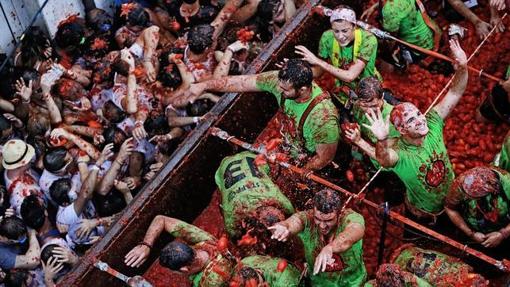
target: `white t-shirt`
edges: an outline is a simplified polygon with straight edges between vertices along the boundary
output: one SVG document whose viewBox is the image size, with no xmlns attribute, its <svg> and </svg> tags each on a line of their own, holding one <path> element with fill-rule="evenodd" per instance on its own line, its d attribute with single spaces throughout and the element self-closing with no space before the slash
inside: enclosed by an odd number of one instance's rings
<svg viewBox="0 0 510 287">
<path fill-rule="evenodd" d="M 77 172 L 73 175 L 69 174 L 63 175 L 58 175 L 50 172 L 46 170 L 44 170 L 39 180 L 39 185 L 41 189 L 44 193 L 46 197 L 51 203 L 55 204 L 50 194 L 50 188 L 53 182 L 54 182 L 59 179 L 64 178 L 71 178 L 72 183 L 74 190 L 78 191 L 80 190 L 82 185 L 81 181 L 81 177 L 79 172 Z"/>
<path fill-rule="evenodd" d="M 138 141 L 134 140 L 134 150 L 143 154 L 147 162 L 153 161 L 155 154 L 155 150 L 156 152 L 155 146 L 146 139 L 143 139 Z M 128 137 L 132 136 L 132 132 L 135 127 L 135 122 L 132 117 L 128 117 L 121 122 L 117 124 L 117 127 L 123 131 Z"/>
<path fill-rule="evenodd" d="M 35 171 L 30 170 L 20 177 L 13 180 L 7 177 L 7 171 L 4 171 L 4 177 L 8 194 L 10 198 L 10 206 L 16 211 L 16 215 L 20 217 L 20 211 L 21 205 L 25 197 L 27 197 L 32 194 L 34 194 L 43 199 L 46 204 L 47 200 L 45 197 L 38 184 L 39 177 Z"/>
</svg>

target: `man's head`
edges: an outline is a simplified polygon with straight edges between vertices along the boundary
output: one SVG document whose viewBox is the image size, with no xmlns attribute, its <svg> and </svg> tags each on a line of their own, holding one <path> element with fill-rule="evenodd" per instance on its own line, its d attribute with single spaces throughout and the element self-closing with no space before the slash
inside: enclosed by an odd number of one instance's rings
<svg viewBox="0 0 510 287">
<path fill-rule="evenodd" d="M 379 268 L 376 274 L 377 286 L 384 287 L 406 287 L 404 276 L 399 266 L 395 264 L 382 264 Z"/>
<path fill-rule="evenodd" d="M 306 62 L 300 59 L 289 59 L 284 65 L 278 74 L 278 85 L 282 93 L 282 97 L 288 99 L 295 99 L 300 97 L 306 94 L 306 93 L 310 93 L 313 80 L 313 73 L 310 65 Z"/>
<path fill-rule="evenodd" d="M 105 140 L 104 144 L 113 143 L 115 147 L 112 149 L 116 152 L 118 151 L 123 143 L 127 138 L 127 135 L 121 129 L 114 125 L 113 126 L 107 127 L 103 132 L 103 136 Z"/>
<path fill-rule="evenodd" d="M 27 170 L 30 168 L 32 160 L 35 158 L 35 149 L 30 145 L 21 140 L 15 139 L 14 140 L 10 140 L 3 146 L 2 157 L 3 155 L 2 163 L 3 167 L 7 170 Z"/>
<path fill-rule="evenodd" d="M 4 283 L 6 287 L 25 287 L 32 286 L 33 281 L 33 277 L 32 277 L 30 272 L 26 269 L 12 269 L 7 273 L 3 282 Z"/>
<path fill-rule="evenodd" d="M 314 195 L 313 201 L 314 207 L 313 211 L 314 215 L 314 224 L 318 227 L 321 234 L 326 235 L 330 234 L 338 223 L 339 213 L 342 203 L 341 199 L 337 192 L 331 189 L 326 188 L 320 191 Z"/>
<path fill-rule="evenodd" d="M 257 12 L 260 17 L 270 24 L 277 23 L 285 23 L 285 13 L 283 1 L 279 0 L 261 0 L 257 8 Z"/>
<path fill-rule="evenodd" d="M 374 111 L 379 110 L 382 108 L 384 102 L 383 97 L 383 90 L 380 82 L 377 78 L 373 77 L 368 77 L 361 80 L 358 85 L 356 92 L 358 97 L 353 101 L 355 105 L 365 113 L 369 112 L 370 110 Z"/>
<path fill-rule="evenodd" d="M 184 272 L 188 274 L 193 274 L 197 272 L 195 272 L 200 270 L 193 270 L 192 266 L 195 260 L 196 255 L 195 250 L 186 244 L 181 242 L 173 241 L 165 246 L 162 250 L 160 254 L 159 259 L 161 265 L 175 271 L 179 271 Z"/>
<path fill-rule="evenodd" d="M 66 148 L 62 147 L 57 147 L 57 148 L 47 151 L 43 157 L 43 165 L 46 170 L 52 173 L 56 174 L 63 175 L 67 173 L 73 169 L 75 165 L 73 158 Z"/>
<path fill-rule="evenodd" d="M 166 87 L 173 89 L 177 89 L 182 83 L 182 78 L 179 71 L 177 67 L 174 63 L 169 63 L 167 66 L 161 69 L 158 75 L 158 80 Z"/>
<path fill-rule="evenodd" d="M 201 25 L 197 25 L 191 28 L 188 33 L 187 40 L 189 50 L 195 54 L 200 54 L 204 53 L 207 49 L 211 47 L 213 43 L 213 37 L 214 29 L 211 25 L 207 24 L 203 24 Z"/>
<path fill-rule="evenodd" d="M 284 220 L 285 220 L 285 216 L 283 212 L 279 209 L 275 207 L 271 206 L 263 206 L 257 209 L 257 216 L 259 221 L 267 227 L 271 226 L 275 224 Z"/>
<path fill-rule="evenodd" d="M 7 217 L 2 219 L 0 223 L 0 242 L 7 244 L 24 244 L 27 240 L 27 230 L 26 226 L 23 221 L 19 218 L 15 216 L 10 216 L 12 217 Z"/>
<path fill-rule="evenodd" d="M 75 200 L 76 190 L 75 190 L 71 179 L 67 178 L 60 178 L 52 183 L 49 189 L 51 198 L 60 206 L 65 207 L 71 204 Z"/>
<path fill-rule="evenodd" d="M 478 198 L 483 197 L 489 194 L 494 194 L 498 193 L 501 189 L 501 185 L 500 180 L 498 174 L 494 170 L 489 167 L 485 166 L 486 167 L 476 167 L 469 170 L 461 174 L 458 179 L 460 186 L 465 193 L 471 198 Z"/>
<path fill-rule="evenodd" d="M 214 105 L 214 102 L 213 102 L 208 99 L 199 99 L 192 103 L 187 105 L 186 108 L 186 112 L 188 116 L 202 116 L 209 112 Z"/>
<path fill-rule="evenodd" d="M 415 106 L 409 102 L 405 102 L 399 104 L 394 107 L 390 115 L 390 121 L 395 127 L 403 136 L 407 136 L 416 139 L 424 137 L 429 131 L 426 118 L 424 114 Z"/>
<path fill-rule="evenodd" d="M 35 195 L 30 195 L 27 197 L 25 197 L 22 203 L 20 211 L 22 219 L 27 226 L 36 230 L 39 230 L 44 224 L 47 214 L 46 210 L 43 205 L 40 199 Z"/>
<path fill-rule="evenodd" d="M 82 25 L 75 21 L 67 22 L 60 24 L 57 31 L 55 35 L 55 42 L 57 46 L 65 50 L 74 50 L 76 49 L 85 42 L 85 29 Z"/>
<path fill-rule="evenodd" d="M 127 17 L 126 21 L 128 26 L 133 27 L 140 27 L 142 28 L 150 26 L 150 16 L 146 10 L 141 6 L 140 5 L 136 5 L 127 15 Z M 122 4 L 125 5 L 129 5 L 127 4 Z"/>
<path fill-rule="evenodd" d="M 334 8 L 333 13 L 330 17 L 330 20 L 334 36 L 338 42 L 341 47 L 345 47 L 349 45 L 354 39 L 354 32 L 356 19 L 356 15 L 354 10 L 350 7 L 345 5 L 340 5 L 335 9 Z"/>
<path fill-rule="evenodd" d="M 233 285 L 241 287 L 263 286 L 264 280 L 263 276 L 255 269 L 247 266 L 244 266 L 232 277 L 231 282 L 231 286 Z"/>
<path fill-rule="evenodd" d="M 111 101 L 107 101 L 104 105 L 103 112 L 104 116 L 109 122 L 117 124 L 124 120 L 126 118 L 126 114 L 124 111 Z"/>
<path fill-rule="evenodd" d="M 66 78 L 61 78 L 55 82 L 52 88 L 52 94 L 60 96 L 64 100 L 76 101 L 82 97 L 86 95 L 86 92 L 82 85 L 76 81 Z"/>
<path fill-rule="evenodd" d="M 100 33 L 105 33 L 110 31 L 112 27 L 113 21 L 113 17 L 106 12 L 105 10 L 97 8 L 94 8 L 87 13 L 87 19 L 89 26 L 97 32 Z"/>
<path fill-rule="evenodd" d="M 184 17 L 191 17 L 195 15 L 196 15 L 200 8 L 200 5 L 199 0 L 183 0 L 179 10 L 181 16 Z"/>
<path fill-rule="evenodd" d="M 49 260 L 53 257 L 58 259 L 58 254 L 55 249 L 58 248 L 69 249 L 69 247 L 61 245 L 62 244 L 48 244 L 42 248 L 40 257 L 42 262 L 47 265 Z M 59 272 L 58 273 L 56 277 L 58 278 L 62 276 L 70 270 L 72 266 L 68 263 L 63 263 L 64 268 Z"/>
</svg>

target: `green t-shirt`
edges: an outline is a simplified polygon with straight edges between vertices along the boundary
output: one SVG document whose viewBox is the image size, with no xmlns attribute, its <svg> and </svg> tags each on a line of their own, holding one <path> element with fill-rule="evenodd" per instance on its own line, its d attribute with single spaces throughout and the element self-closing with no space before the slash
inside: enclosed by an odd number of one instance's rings
<svg viewBox="0 0 510 287">
<path fill-rule="evenodd" d="M 222 207 L 226 230 L 230 236 L 240 236 L 239 232 L 242 219 L 255 213 L 257 209 L 262 206 L 272 206 L 278 208 L 288 215 L 294 214 L 294 209 L 292 204 L 272 181 L 268 174 L 268 166 L 266 165 L 257 167 L 254 163 L 256 155 L 249 151 L 245 151 L 223 159 L 215 175 L 215 180 L 222 196 Z"/>
<path fill-rule="evenodd" d="M 242 265 L 256 269 L 262 271 L 265 281 L 272 287 L 297 287 L 299 283 L 300 273 L 298 269 L 289 262 L 286 268 L 283 272 L 277 272 L 277 268 L 278 262 L 282 259 L 265 256 L 256 255 L 247 257 L 241 260 Z"/>
<path fill-rule="evenodd" d="M 304 229 L 298 235 L 302 241 L 304 246 L 305 258 L 308 265 L 308 274 L 310 275 L 312 286 L 331 287 L 353 287 L 360 286 L 365 282 L 367 275 L 363 259 L 362 239 L 352 245 L 351 248 L 339 255 L 343 263 L 343 269 L 336 271 L 322 272 L 316 275 L 312 275 L 316 256 L 317 256 L 326 244 L 320 240 L 320 232 L 313 222 L 313 210 L 297 213 L 304 224 Z M 340 220 L 335 235 L 341 233 L 349 223 L 357 223 L 364 226 L 364 220 L 363 216 L 349 209 L 348 209 Z"/>
<path fill-rule="evenodd" d="M 510 171 L 510 135 L 507 135 L 503 143 L 499 158 L 499 162 L 498 162 L 497 166 L 507 171 Z"/>
<path fill-rule="evenodd" d="M 317 104 L 309 114 L 303 125 L 302 137 L 297 136 L 302 132 L 297 131 L 301 117 L 312 100 L 316 97 L 320 96 L 323 92 L 320 87 L 313 83 L 311 99 L 306 102 L 300 103 L 293 100 L 286 99 L 283 111 L 287 118 L 287 123 L 284 128 L 286 136 L 292 147 L 291 154 L 294 157 L 305 150 L 311 154 L 315 153 L 318 144 L 330 144 L 339 142 L 339 126 L 338 121 L 339 117 L 338 112 L 332 101 L 329 99 L 324 100 Z M 282 96 L 278 85 L 278 71 L 271 71 L 260 74 L 257 78 L 256 83 L 258 89 L 273 94 L 276 98 L 281 107 Z"/>
<path fill-rule="evenodd" d="M 387 0 L 382 9 L 383 25 L 384 29 L 390 32 L 397 32 L 399 38 L 409 43 L 428 49 L 434 48 L 434 33 L 426 24 L 421 13 L 417 7 L 415 0 Z"/>
<path fill-rule="evenodd" d="M 472 272 L 472 267 L 461 261 L 457 258 L 435 251 L 422 249 L 414 246 L 410 246 L 405 248 L 394 258 L 392 263 L 399 265 L 404 270 L 411 273 L 428 282 L 433 286 L 447 286 L 445 283 L 454 281 L 454 276 L 458 276 L 457 282 L 461 282 L 463 277 L 468 273 Z"/>
<path fill-rule="evenodd" d="M 462 190 L 461 186 L 456 182 L 452 186 L 445 201 L 445 205 L 460 212 L 462 217 L 470 227 L 472 229 L 479 232 L 486 233 L 497 231 L 506 226 L 510 223 L 510 174 L 504 171 L 494 169 L 499 177 L 502 189 L 498 194 L 488 194 L 480 198 L 474 199 L 467 196 Z"/>
<path fill-rule="evenodd" d="M 216 251 L 216 238 L 207 232 L 193 225 L 187 223 L 183 221 L 179 221 L 174 229 L 174 231 L 169 233 L 174 237 L 178 238 L 188 244 L 193 245 L 194 250 L 199 249 L 208 252 L 211 260 L 201 272 L 191 275 L 189 278 L 195 287 L 221 287 L 230 278 L 230 274 L 222 271 L 223 270 L 231 270 L 231 265 L 232 263 Z"/>
<path fill-rule="evenodd" d="M 441 211 L 444 205 L 443 201 L 454 179 L 454 175 L 444 142 L 443 135 L 444 121 L 433 108 L 426 116 L 429 130 L 421 146 L 410 145 L 404 142 L 401 137 L 394 148 L 398 154 L 399 158 L 395 166 L 389 169 L 397 174 L 407 188 L 406 197 L 409 203 L 416 208 L 431 213 L 437 213 Z"/>
<path fill-rule="evenodd" d="M 338 45 L 339 49 L 335 50 L 334 45 L 338 44 L 337 40 L 335 39 L 333 31 L 330 29 L 322 34 L 319 44 L 319 49 L 318 56 L 324 59 L 329 59 L 331 64 L 338 68 L 347 69 L 353 63 L 355 58 L 354 51 L 354 40 L 352 44 L 345 47 Z M 342 82 L 337 79 L 335 84 L 338 86 L 346 85 L 353 89 L 356 87 L 359 80 L 371 76 L 375 76 L 380 78 L 380 76 L 376 69 L 375 64 L 377 56 L 377 51 L 378 43 L 376 37 L 368 31 L 361 30 L 361 37 L 359 49 L 357 57 L 365 62 L 366 66 L 356 80 L 349 83 Z M 345 103 L 345 95 L 340 95 L 340 99 L 342 103 Z M 339 63 L 336 66 L 335 63 Z"/>
</svg>

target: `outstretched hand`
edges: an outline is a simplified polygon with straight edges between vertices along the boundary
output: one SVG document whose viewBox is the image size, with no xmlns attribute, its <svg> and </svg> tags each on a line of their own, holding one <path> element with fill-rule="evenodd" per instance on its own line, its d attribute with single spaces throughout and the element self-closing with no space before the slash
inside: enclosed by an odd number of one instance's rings
<svg viewBox="0 0 510 287">
<path fill-rule="evenodd" d="M 458 66 L 462 67 L 466 67 L 467 63 L 467 57 L 458 40 L 452 39 L 450 41 L 449 39 L 450 49 L 454 58 L 456 62 L 456 68 L 458 68 Z"/>
<path fill-rule="evenodd" d="M 370 124 L 369 125 L 365 124 L 362 125 L 364 126 L 370 130 L 379 141 L 382 141 L 387 139 L 389 134 L 390 125 L 388 116 L 386 120 L 384 119 L 383 119 L 381 111 L 379 109 L 375 114 L 373 110 L 369 110 L 366 114 L 368 120 Z"/>
<path fill-rule="evenodd" d="M 307 62 L 311 65 L 318 65 L 320 61 L 320 59 L 316 56 L 309 50 L 304 46 L 300 45 L 299 45 L 295 47 L 295 53 L 303 57 L 302 60 L 306 61 Z"/>
</svg>

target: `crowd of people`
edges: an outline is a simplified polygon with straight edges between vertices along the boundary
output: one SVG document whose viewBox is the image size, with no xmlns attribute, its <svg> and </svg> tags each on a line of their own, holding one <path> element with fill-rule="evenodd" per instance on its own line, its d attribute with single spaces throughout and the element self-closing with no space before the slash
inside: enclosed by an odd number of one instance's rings
<svg viewBox="0 0 510 287">
<path fill-rule="evenodd" d="M 366 8 L 359 17 L 351 6 L 316 7 L 319 15 L 328 19 L 330 26 L 321 35 L 317 53 L 302 45 L 295 46 L 295 58 L 280 60 L 279 69 L 252 75 L 242 75 L 249 63 L 295 14 L 300 3 L 290 0 L 225 0 L 115 1 L 115 16 L 95 7 L 92 1 L 84 0 L 86 17 L 71 16 L 60 23 L 53 40 L 37 27 L 30 28 L 4 70 L 0 71 L 0 100 L 1 162 L 4 175 L 0 191 L 0 282 L 5 286 L 52 286 L 74 267 L 86 251 L 99 240 L 146 182 L 151 180 L 168 161 L 176 147 L 220 99 L 223 92 L 248 92 L 251 97 L 263 92 L 274 95 L 279 106 L 281 138 L 266 141 L 267 159 L 246 151 L 225 158 L 216 171 L 215 180 L 220 194 L 226 234 L 220 238 L 181 220 L 160 215 L 153 220 L 142 242 L 126 254 L 124 264 L 135 269 L 145 264 L 151 252 L 159 252 L 160 265 L 188 276 L 193 286 L 486 286 L 490 283 L 467 264 L 442 252 L 408 245 L 398 248 L 370 281 L 363 260 L 364 216 L 348 206 L 337 192 L 281 170 L 274 160 L 291 162 L 309 172 L 328 175 L 338 155 L 358 151 L 371 161 L 374 169 L 383 168 L 383 176 L 395 179 L 402 187 L 406 217 L 440 231 L 455 226 L 463 236 L 487 250 L 506 250 L 510 241 L 510 136 L 493 165 L 475 168 L 455 177 L 443 136 L 445 120 L 461 99 L 468 84 L 468 59 L 462 47 L 465 28 L 454 24 L 443 32 L 430 14 L 439 14 L 453 22 L 462 17 L 471 22 L 482 39 L 494 28 L 498 34 L 506 30 L 500 15 L 509 1 L 493 0 L 482 3 L 491 13 L 490 23 L 485 22 L 470 10 L 473 1 L 450 0 L 444 9 L 429 14 L 421 0 L 386 0 L 369 7 L 370 1 L 353 1 Z M 381 71 L 403 72 L 414 64 L 454 78 L 448 92 L 425 113 L 409 102 L 401 102 L 382 86 Z M 431 51 L 450 51 L 454 62 L 451 66 L 437 64 L 429 55 L 379 38 L 357 24 L 359 19 L 369 19 L 376 13 L 381 28 L 409 43 Z M 479 109 L 480 120 L 508 123 L 510 79 L 499 83 Z M 294 189 L 301 184 L 304 201 L 288 195 L 288 188 L 276 184 L 284 176 Z M 164 231 L 176 238 L 159 251 L 152 246 Z M 332 90 L 318 84 L 325 74 L 336 78 Z"/>
</svg>

